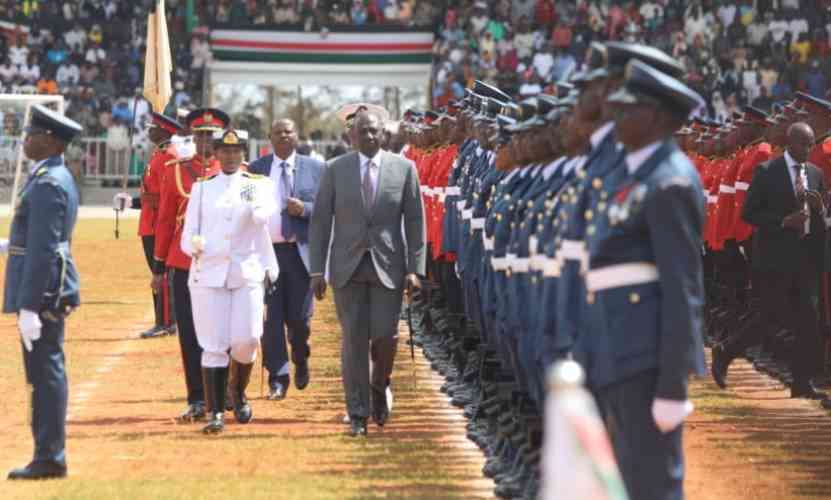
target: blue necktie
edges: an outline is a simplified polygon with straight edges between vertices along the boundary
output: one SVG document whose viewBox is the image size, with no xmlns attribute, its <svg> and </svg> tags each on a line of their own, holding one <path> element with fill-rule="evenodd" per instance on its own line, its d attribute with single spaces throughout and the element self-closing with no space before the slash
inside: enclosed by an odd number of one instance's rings
<svg viewBox="0 0 831 500">
<path fill-rule="evenodd" d="M 289 165 L 287 162 L 282 162 L 281 165 L 282 170 L 281 179 L 282 205 L 283 209 L 281 212 L 281 232 L 284 240 L 288 241 L 292 239 L 294 235 L 294 232 L 291 218 L 287 211 L 287 202 L 290 197 L 292 197 L 292 184 L 290 180 Z"/>
</svg>

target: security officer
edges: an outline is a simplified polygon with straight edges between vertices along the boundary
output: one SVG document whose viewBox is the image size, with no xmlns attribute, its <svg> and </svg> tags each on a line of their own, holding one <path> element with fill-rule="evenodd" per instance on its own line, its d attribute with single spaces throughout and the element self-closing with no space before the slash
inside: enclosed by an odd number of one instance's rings
<svg viewBox="0 0 831 500">
<path fill-rule="evenodd" d="M 183 133 L 184 127 L 175 120 L 159 113 L 151 112 L 151 125 L 148 131 L 148 136 L 155 148 L 143 176 L 140 196 L 135 198 L 126 193 L 118 193 L 114 199 L 114 208 L 120 211 L 127 207 L 141 210 L 138 230 L 147 261 L 152 273 L 155 242 L 155 233 L 160 201 L 160 192 L 168 162 L 175 159 L 174 153 L 169 151 L 171 136 Z M 141 334 L 140 338 L 149 338 L 176 333 L 169 287 L 163 285 L 160 292 L 153 291 L 155 321 L 154 326 Z"/>
<path fill-rule="evenodd" d="M 700 246 L 704 214 L 703 192 L 696 170 L 672 139 L 672 135 L 703 102 L 698 95 L 676 79 L 634 58 L 626 65 L 624 86 L 607 98 L 613 108 L 616 136 L 627 152 L 622 166 L 627 174 L 616 183 L 601 186 L 600 191 L 607 193 L 606 206 L 597 209 L 586 229 L 587 271 L 585 281 L 587 292 L 582 305 L 587 314 L 582 317 L 573 355 L 586 369 L 588 386 L 595 396 L 607 426 L 618 463 L 630 498 L 642 500 L 683 498 L 683 457 L 681 424 L 693 408 L 687 399 L 687 378 L 690 371 L 700 373 L 705 369 L 701 333 L 701 309 L 704 298 Z"/>
<path fill-rule="evenodd" d="M 196 334 L 203 351 L 201 362 L 209 422 L 203 429 L 203 433 L 220 433 L 224 428 L 226 382 L 229 386 L 236 420 L 244 424 L 250 422 L 253 413 L 245 395 L 263 328 L 264 298 L 263 281 L 277 282 L 279 270 L 268 229 L 269 218 L 277 211 L 273 183 L 266 177 L 241 171 L 248 135 L 244 130 L 228 129 L 214 133 L 214 150 L 221 165 L 221 173 L 194 184 L 186 214 L 181 239 L 181 249 L 196 262 L 188 278 Z"/>
<path fill-rule="evenodd" d="M 73 178 L 62 157 L 67 145 L 82 129 L 79 124 L 41 105 L 34 104 L 23 147 L 25 155 L 34 162 L 27 180 L 15 201 L 16 209 L 11 228 L 6 269 L 3 312 L 17 314 L 27 381 L 32 387 L 31 401 L 32 409 L 31 427 L 35 445 L 33 460 L 25 467 L 11 471 L 8 478 L 12 480 L 59 478 L 66 476 L 65 433 L 68 388 L 63 349 L 65 317 L 80 305 L 79 278 L 70 250 L 70 245 L 78 211 L 79 195 Z"/>
<path fill-rule="evenodd" d="M 153 287 L 160 291 L 167 275 L 173 294 L 186 385 L 188 407 L 177 419 L 184 423 L 203 419 L 205 415 L 205 400 L 200 365 L 201 351 L 194 328 L 190 293 L 187 285 L 191 266 L 191 258 L 182 252 L 180 244 L 184 218 L 190 198 L 191 187 L 198 178 L 215 174 L 219 169 L 219 164 L 213 156 L 213 133 L 224 129 L 230 122 L 228 115 L 217 109 L 206 108 L 191 111 L 184 124 L 194 134 L 192 139 L 183 139 L 182 146 L 178 146 L 177 159 L 170 162 L 162 186 L 155 238 Z"/>
</svg>

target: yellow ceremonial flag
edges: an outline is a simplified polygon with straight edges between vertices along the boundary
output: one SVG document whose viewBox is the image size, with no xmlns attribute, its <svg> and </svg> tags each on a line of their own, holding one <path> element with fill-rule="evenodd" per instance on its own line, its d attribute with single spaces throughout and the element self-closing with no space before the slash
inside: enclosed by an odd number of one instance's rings
<svg viewBox="0 0 831 500">
<path fill-rule="evenodd" d="M 164 0 L 159 0 L 155 10 L 148 15 L 148 22 L 143 95 L 150 103 L 155 112 L 162 113 L 167 105 L 172 95 L 171 77 L 172 67 L 172 61 L 166 19 Z"/>
</svg>

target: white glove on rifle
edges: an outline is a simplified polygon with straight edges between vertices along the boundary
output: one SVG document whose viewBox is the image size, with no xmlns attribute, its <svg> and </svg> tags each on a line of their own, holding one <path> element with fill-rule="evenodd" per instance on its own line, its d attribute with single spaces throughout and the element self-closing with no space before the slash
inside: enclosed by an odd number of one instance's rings
<svg viewBox="0 0 831 500">
<path fill-rule="evenodd" d="M 688 400 L 672 400 L 659 398 L 655 398 L 652 407 L 652 415 L 658 429 L 665 434 L 670 432 L 677 428 L 693 411 L 693 404 Z"/>
<path fill-rule="evenodd" d="M 0 255 L 4 255 L 8 254 L 9 246 L 9 239 L 0 239 Z"/>
<path fill-rule="evenodd" d="M 123 211 L 127 208 L 132 206 L 132 196 L 124 192 L 122 192 L 115 195 L 113 199 L 113 209 L 116 211 Z"/>
<path fill-rule="evenodd" d="M 18 326 L 20 333 L 22 343 L 28 352 L 31 352 L 33 347 L 33 343 L 41 338 L 42 323 L 37 313 L 21 308 L 18 319 Z"/>
</svg>

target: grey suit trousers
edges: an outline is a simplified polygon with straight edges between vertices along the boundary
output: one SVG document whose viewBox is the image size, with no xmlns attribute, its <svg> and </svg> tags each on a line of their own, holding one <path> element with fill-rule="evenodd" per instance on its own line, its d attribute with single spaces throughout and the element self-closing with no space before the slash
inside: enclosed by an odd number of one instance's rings
<svg viewBox="0 0 831 500">
<path fill-rule="evenodd" d="M 392 372 L 397 346 L 398 321 L 403 297 L 403 290 L 386 288 L 380 281 L 369 253 L 367 253 L 345 286 L 333 290 L 337 315 L 342 328 L 342 376 L 348 415 L 352 417 L 368 417 L 370 413 L 370 386 L 377 391 L 385 391 Z M 369 364 L 370 354 L 373 364 L 371 379 Z"/>
</svg>

